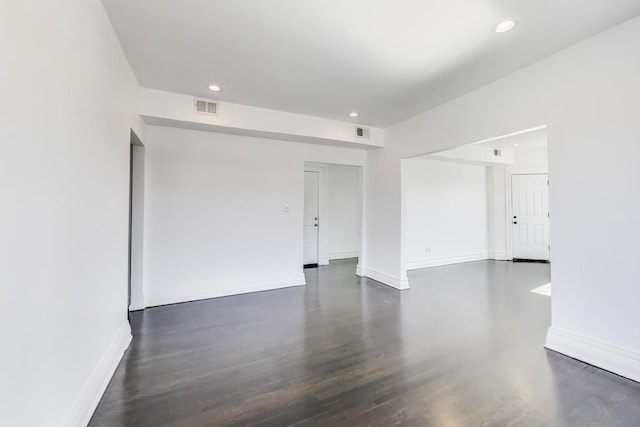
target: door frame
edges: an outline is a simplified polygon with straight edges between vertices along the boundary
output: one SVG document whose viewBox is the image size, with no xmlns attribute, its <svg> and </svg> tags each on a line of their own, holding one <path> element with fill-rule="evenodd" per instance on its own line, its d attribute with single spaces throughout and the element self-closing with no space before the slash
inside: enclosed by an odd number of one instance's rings
<svg viewBox="0 0 640 427">
<path fill-rule="evenodd" d="M 513 260 L 513 229 L 511 226 L 513 214 L 512 197 L 512 175 L 521 175 L 548 174 L 549 167 L 506 167 L 506 183 L 505 181 L 506 201 L 505 206 L 506 210 L 506 219 L 505 223 L 506 233 L 506 245 L 507 259 L 511 261 Z M 549 233 L 549 245 L 551 245 L 551 233 Z M 551 186 L 549 184 L 549 192 Z"/>
<path fill-rule="evenodd" d="M 327 197 L 328 181 L 328 176 L 327 165 L 305 162 L 304 168 L 304 172 L 315 172 L 319 174 L 319 186 L 318 233 L 318 265 L 329 265 L 328 246 L 328 232 L 329 228 L 328 219 L 328 201 Z"/>
<path fill-rule="evenodd" d="M 128 261 L 127 292 L 127 319 L 130 320 L 130 316 L 132 296 L 132 264 L 133 242 L 133 203 L 134 159 L 134 145 L 133 130 L 132 132 L 131 141 L 129 145 L 129 184 L 128 188 L 129 192 L 128 204 L 129 202 L 128 221 L 128 253 L 127 257 Z"/>
<path fill-rule="evenodd" d="M 136 133 L 131 129 L 130 143 L 129 198 L 129 235 L 128 262 L 129 266 L 128 283 L 129 302 L 127 308 L 129 312 L 145 309 L 143 278 L 144 227 L 145 155 L 145 146 Z"/>
</svg>

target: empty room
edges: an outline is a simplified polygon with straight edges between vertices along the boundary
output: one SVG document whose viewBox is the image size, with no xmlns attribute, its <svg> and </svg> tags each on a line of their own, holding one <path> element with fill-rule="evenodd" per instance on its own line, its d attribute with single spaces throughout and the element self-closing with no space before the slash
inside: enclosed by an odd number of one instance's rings
<svg viewBox="0 0 640 427">
<path fill-rule="evenodd" d="M 0 18 L 0 315 L 5 343 L 0 357 L 4 370 L 0 384 L 1 426 L 134 426 L 640 426 L 640 224 L 640 0 L 340 1 L 106 0 L 4 1 Z"/>
</svg>

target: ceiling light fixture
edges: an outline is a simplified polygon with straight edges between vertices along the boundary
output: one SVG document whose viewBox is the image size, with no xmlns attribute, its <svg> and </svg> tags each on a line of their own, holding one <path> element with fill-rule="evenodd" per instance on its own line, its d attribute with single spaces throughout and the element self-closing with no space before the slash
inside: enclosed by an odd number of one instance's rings
<svg viewBox="0 0 640 427">
<path fill-rule="evenodd" d="M 513 29 L 514 29 L 517 24 L 517 22 L 515 18 L 510 18 L 502 21 L 496 25 L 492 30 L 496 33 L 505 33 Z"/>
<path fill-rule="evenodd" d="M 360 115 L 356 112 L 352 112 L 348 115 L 352 118 L 356 118 Z"/>
<path fill-rule="evenodd" d="M 219 86 L 215 85 L 209 85 L 208 88 L 211 91 L 216 92 L 220 92 L 221 90 L 221 88 Z"/>
<path fill-rule="evenodd" d="M 514 143 L 513 146 L 515 147 L 519 147 L 519 144 L 518 143 Z"/>
</svg>

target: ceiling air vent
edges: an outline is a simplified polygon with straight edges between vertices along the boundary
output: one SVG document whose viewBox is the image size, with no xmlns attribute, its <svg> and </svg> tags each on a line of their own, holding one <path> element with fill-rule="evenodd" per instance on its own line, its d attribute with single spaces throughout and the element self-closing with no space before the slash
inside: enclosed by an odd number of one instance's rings
<svg viewBox="0 0 640 427">
<path fill-rule="evenodd" d="M 196 98 L 194 104 L 196 113 L 210 115 L 214 116 L 218 115 L 219 109 L 219 104 L 215 101 L 204 99 Z"/>
<path fill-rule="evenodd" d="M 356 137 L 358 138 L 362 138 L 369 139 L 369 129 L 367 128 L 360 127 L 356 127 Z"/>
</svg>

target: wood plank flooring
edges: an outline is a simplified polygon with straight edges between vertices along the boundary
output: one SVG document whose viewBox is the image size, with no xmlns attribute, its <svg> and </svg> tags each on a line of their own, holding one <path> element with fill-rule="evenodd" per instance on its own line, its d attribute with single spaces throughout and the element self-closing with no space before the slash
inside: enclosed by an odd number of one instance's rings
<svg viewBox="0 0 640 427">
<path fill-rule="evenodd" d="M 410 272 L 412 290 L 400 292 L 354 275 L 355 263 L 345 262 L 306 271 L 308 286 L 154 308 L 132 314 L 133 341 L 90 422 L 90 426 L 393 426 L 640 426 L 640 384 L 622 378 L 544 349 L 543 345 L 550 320 L 550 298 L 528 291 L 549 282 L 549 265 L 484 261 Z"/>
</svg>

